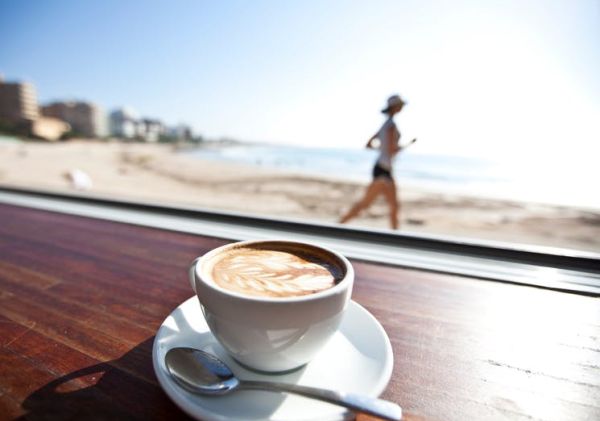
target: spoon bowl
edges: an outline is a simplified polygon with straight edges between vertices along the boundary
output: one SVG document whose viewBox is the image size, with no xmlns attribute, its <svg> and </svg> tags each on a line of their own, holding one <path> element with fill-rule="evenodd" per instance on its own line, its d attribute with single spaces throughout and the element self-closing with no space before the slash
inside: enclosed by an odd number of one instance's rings
<svg viewBox="0 0 600 421">
<path fill-rule="evenodd" d="M 212 395 L 220 395 L 225 394 L 238 387 L 240 383 L 228 366 L 215 356 L 206 352 L 191 348 L 174 348 L 167 352 L 165 359 L 167 369 L 178 385 L 193 393 Z"/>
</svg>

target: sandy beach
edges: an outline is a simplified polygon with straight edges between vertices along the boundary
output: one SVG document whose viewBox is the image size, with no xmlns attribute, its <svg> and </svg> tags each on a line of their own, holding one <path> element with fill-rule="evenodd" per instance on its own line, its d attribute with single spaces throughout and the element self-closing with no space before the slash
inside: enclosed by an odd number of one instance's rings
<svg viewBox="0 0 600 421">
<path fill-rule="evenodd" d="M 0 184 L 5 185 L 103 195 L 168 204 L 181 204 L 213 209 L 250 213 L 268 217 L 303 219 L 319 222 L 334 223 L 349 206 L 362 195 L 365 185 L 341 180 L 328 179 L 237 164 L 205 161 L 180 153 L 171 145 L 143 144 L 79 140 L 52 144 L 37 142 L 0 142 Z M 401 230 L 405 232 L 453 236 L 600 252 L 600 211 L 464 196 L 427 190 L 401 184 L 399 193 L 401 200 Z M 388 228 L 387 207 L 381 198 L 367 213 L 352 222 L 350 226 Z M 92 179 L 92 189 L 78 192 L 65 174 L 78 168 Z"/>
</svg>

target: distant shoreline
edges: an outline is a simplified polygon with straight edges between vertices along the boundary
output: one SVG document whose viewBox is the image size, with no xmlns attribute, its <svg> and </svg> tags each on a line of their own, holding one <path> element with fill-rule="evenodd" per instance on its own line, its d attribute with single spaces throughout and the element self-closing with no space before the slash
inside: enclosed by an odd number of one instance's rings
<svg viewBox="0 0 600 421">
<path fill-rule="evenodd" d="M 522 175 L 522 171 L 530 172 L 530 168 L 512 168 L 504 162 L 495 162 L 480 158 L 409 152 L 398 157 L 395 169 L 397 181 L 401 188 L 416 189 L 433 193 L 444 192 L 448 194 L 514 202 L 567 207 L 590 211 L 600 211 L 600 197 L 581 193 L 587 180 L 572 179 L 569 184 L 565 174 L 546 176 L 541 181 L 540 174 L 534 173 L 537 179 L 533 181 Z M 177 152 L 199 159 L 217 162 L 252 165 L 268 171 L 279 171 L 292 172 L 306 178 L 314 177 L 335 181 L 363 184 L 370 182 L 372 166 L 377 152 L 358 148 L 322 148 L 252 143 L 213 143 L 184 148 Z M 553 189 L 540 189 L 543 184 L 552 185 Z"/>
<path fill-rule="evenodd" d="M 0 184 L 75 192 L 64 173 L 77 168 L 88 174 L 92 181 L 92 193 L 113 196 L 123 199 L 144 200 L 247 213 L 269 217 L 302 219 L 332 223 L 362 194 L 365 184 L 264 168 L 236 163 L 208 161 L 178 153 L 172 145 L 84 141 L 71 141 L 52 144 L 37 142 L 0 142 Z M 400 195 L 402 202 L 402 229 L 410 233 L 426 233 L 565 248 L 600 252 L 600 211 L 470 196 L 418 188 L 407 183 L 400 183 Z M 381 201 L 354 222 L 353 226 L 388 228 L 387 206 Z"/>
</svg>

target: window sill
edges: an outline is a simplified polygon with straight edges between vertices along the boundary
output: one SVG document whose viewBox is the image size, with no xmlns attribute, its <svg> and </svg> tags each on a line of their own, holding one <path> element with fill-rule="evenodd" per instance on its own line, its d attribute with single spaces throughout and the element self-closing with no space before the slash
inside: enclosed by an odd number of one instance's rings
<svg viewBox="0 0 600 421">
<path fill-rule="evenodd" d="M 462 275 L 484 279 L 600 296 L 600 254 L 542 247 L 527 246 L 436 236 L 411 235 L 389 231 L 351 228 L 334 224 L 318 224 L 295 220 L 270 219 L 227 212 L 221 212 L 181 206 L 168 206 L 147 202 L 130 202 L 99 196 L 85 196 L 38 190 L 26 190 L 5 186 L 0 186 L 0 202 L 76 215 L 235 240 L 275 238 L 284 238 L 318 243 L 335 249 L 351 258 L 430 271 Z"/>
</svg>

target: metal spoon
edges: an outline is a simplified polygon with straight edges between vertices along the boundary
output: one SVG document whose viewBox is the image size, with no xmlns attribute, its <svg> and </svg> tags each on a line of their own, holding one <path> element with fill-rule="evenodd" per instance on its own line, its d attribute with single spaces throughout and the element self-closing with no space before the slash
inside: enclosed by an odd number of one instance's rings
<svg viewBox="0 0 600 421">
<path fill-rule="evenodd" d="M 213 355 L 197 349 L 181 347 L 172 349 L 167 352 L 165 359 L 167 369 L 178 385 L 192 393 L 206 395 L 222 395 L 240 389 L 256 389 L 288 392 L 324 401 L 346 407 L 352 410 L 388 420 L 398 421 L 402 419 L 402 410 L 397 404 L 387 401 L 360 395 L 333 391 L 298 385 L 261 381 L 251 381 L 241 380 L 236 377 L 226 364 Z"/>
</svg>

